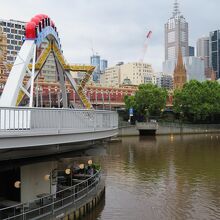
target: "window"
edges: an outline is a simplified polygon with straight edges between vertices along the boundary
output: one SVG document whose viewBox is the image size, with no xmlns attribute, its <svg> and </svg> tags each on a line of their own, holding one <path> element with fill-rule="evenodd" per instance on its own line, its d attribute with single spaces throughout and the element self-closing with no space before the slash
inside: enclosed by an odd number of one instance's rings
<svg viewBox="0 0 220 220">
<path fill-rule="evenodd" d="M 15 35 L 15 39 L 20 40 L 21 40 L 21 36 L 17 35 Z"/>
<path fill-rule="evenodd" d="M 175 47 L 168 47 L 168 59 L 175 59 L 176 56 L 175 51 Z"/>
<path fill-rule="evenodd" d="M 171 32 L 169 32 L 168 35 L 168 43 L 176 42 L 175 41 L 175 32 L 173 31 Z"/>
<path fill-rule="evenodd" d="M 14 48 L 14 46 L 10 45 L 9 45 L 6 47 L 10 50 L 13 50 Z"/>
<path fill-rule="evenodd" d="M 19 45 L 18 47 L 17 45 L 15 48 L 16 51 L 19 51 L 20 49 Z"/>
</svg>

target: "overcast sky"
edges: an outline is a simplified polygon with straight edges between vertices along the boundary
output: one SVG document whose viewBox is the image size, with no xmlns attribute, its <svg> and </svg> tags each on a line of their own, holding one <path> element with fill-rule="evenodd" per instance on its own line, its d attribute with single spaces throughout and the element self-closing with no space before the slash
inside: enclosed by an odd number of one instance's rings
<svg viewBox="0 0 220 220">
<path fill-rule="evenodd" d="M 120 61 L 128 62 L 137 61 L 140 59 L 145 37 L 147 31 L 152 30 L 153 34 L 149 44 L 147 53 L 144 61 L 152 64 L 155 71 L 161 71 L 164 58 L 164 25 L 172 13 L 174 0 L 101 0 L 0 0 L 1 4 L 0 9 L 0 17 L 6 19 L 12 19 L 28 21 L 36 14 L 42 13 L 47 14 L 54 20 L 58 29 L 61 39 L 64 55 L 69 63 L 89 63 L 92 52 L 92 48 L 103 58 L 108 60 L 110 66 L 115 64 Z M 180 6 L 180 10 L 189 24 L 189 37 L 190 45 L 196 46 L 196 39 L 207 34 L 211 31 L 216 29 L 220 29 L 220 0 L 179 0 Z"/>
</svg>

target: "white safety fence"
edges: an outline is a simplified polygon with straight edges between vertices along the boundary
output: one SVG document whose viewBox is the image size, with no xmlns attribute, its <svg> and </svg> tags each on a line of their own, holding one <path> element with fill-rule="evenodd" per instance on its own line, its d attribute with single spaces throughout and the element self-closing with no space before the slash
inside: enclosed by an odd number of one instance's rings
<svg viewBox="0 0 220 220">
<path fill-rule="evenodd" d="M 48 108 L 4 108 L 0 107 L 0 132 L 37 131 L 41 131 L 48 130 L 56 132 L 68 131 L 75 132 L 89 132 L 94 131 L 114 129 L 118 128 L 118 116 L 116 112 L 109 111 L 91 110 L 62 109 Z"/>
</svg>

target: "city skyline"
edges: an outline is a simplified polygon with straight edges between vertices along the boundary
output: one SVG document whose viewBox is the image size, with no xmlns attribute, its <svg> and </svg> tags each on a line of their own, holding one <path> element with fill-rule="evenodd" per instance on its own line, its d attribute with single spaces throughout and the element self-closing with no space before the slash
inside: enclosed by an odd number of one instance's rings
<svg viewBox="0 0 220 220">
<path fill-rule="evenodd" d="M 1 18 L 25 21 L 36 14 L 41 13 L 49 14 L 56 23 L 59 31 L 65 56 L 70 63 L 88 63 L 92 52 L 92 48 L 104 58 L 109 60 L 110 67 L 120 61 L 129 62 L 138 61 L 144 42 L 147 31 L 152 30 L 153 32 L 145 58 L 145 62 L 152 64 L 155 71 L 161 71 L 164 58 L 164 25 L 172 14 L 174 0 L 170 0 L 166 2 L 161 0 L 156 2 L 149 2 L 142 0 L 137 1 L 133 0 L 124 1 L 119 1 L 113 0 L 110 2 L 105 2 L 98 0 L 89 1 L 87 0 L 68 2 L 69 1 L 56 2 L 56 6 L 52 7 L 53 1 L 49 0 L 45 1 L 39 0 L 37 6 L 26 0 L 20 0 L 15 9 L 13 0 L 10 0 L 1 4 Z M 179 0 L 180 6 L 180 10 L 189 23 L 189 44 L 195 47 L 197 39 L 203 36 L 208 36 L 209 32 L 213 30 L 220 29 L 220 25 L 218 23 L 219 17 L 217 9 L 220 4 L 217 0 L 210 2 L 206 0 L 192 2 L 188 0 L 182 1 Z M 204 7 L 200 7 L 198 12 L 198 5 Z"/>
</svg>

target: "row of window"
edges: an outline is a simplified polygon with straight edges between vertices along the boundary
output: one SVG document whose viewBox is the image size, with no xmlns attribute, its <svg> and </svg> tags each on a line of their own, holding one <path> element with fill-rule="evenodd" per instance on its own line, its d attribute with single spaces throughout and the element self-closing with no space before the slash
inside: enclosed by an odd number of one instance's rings
<svg viewBox="0 0 220 220">
<path fill-rule="evenodd" d="M 21 40 L 23 38 L 24 34 L 22 31 L 20 34 L 19 32 L 20 35 L 11 34 L 7 33 L 7 38 Z"/>
<path fill-rule="evenodd" d="M 3 28 L 3 31 L 6 33 L 19 34 L 24 35 L 25 31 L 24 30 L 20 30 L 5 28 Z"/>
<path fill-rule="evenodd" d="M 9 50 L 14 50 L 19 51 L 21 47 L 19 46 L 8 45 L 7 48 Z"/>
<path fill-rule="evenodd" d="M 1 22 L 1 25 L 4 27 L 9 27 L 19 29 L 24 29 L 24 25 L 16 24 L 10 23 L 12 22 L 7 23 L 5 22 Z"/>
</svg>

